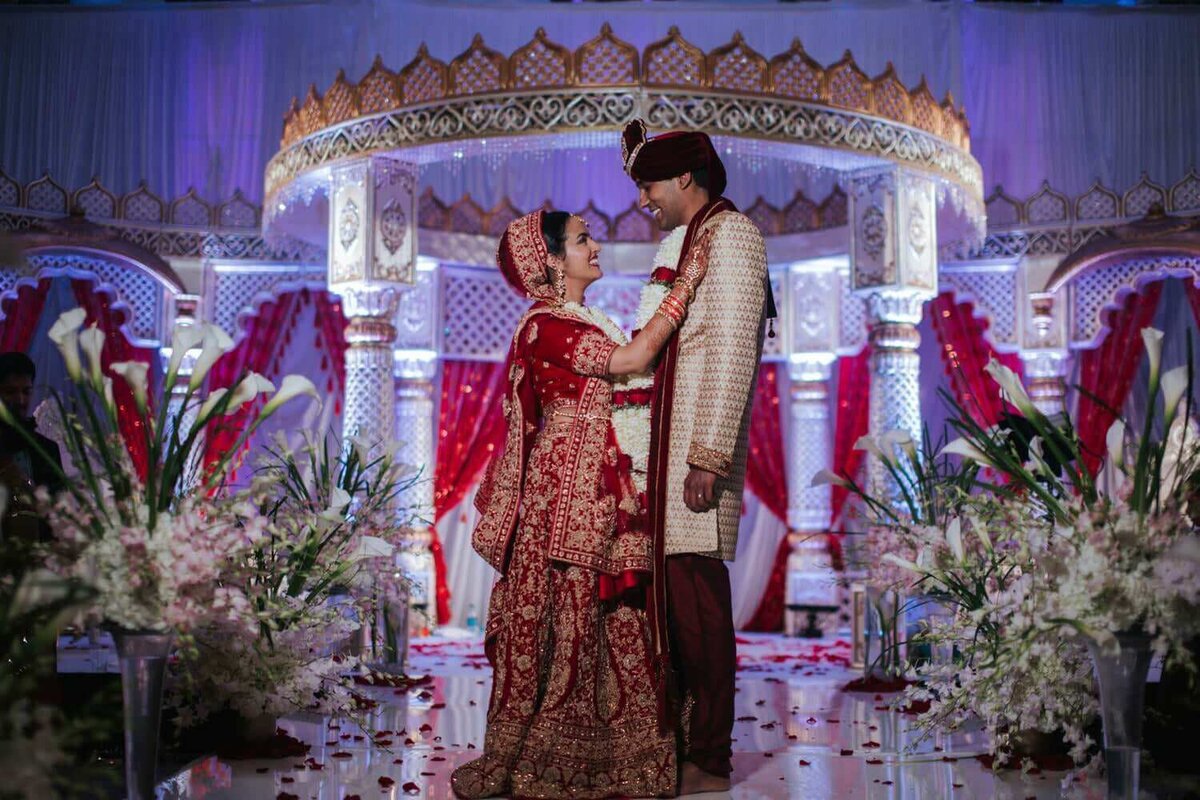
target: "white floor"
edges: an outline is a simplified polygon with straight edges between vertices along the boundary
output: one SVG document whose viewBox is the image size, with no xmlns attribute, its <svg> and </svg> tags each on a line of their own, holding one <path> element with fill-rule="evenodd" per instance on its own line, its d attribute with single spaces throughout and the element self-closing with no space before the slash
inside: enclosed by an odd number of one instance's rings
<svg viewBox="0 0 1200 800">
<path fill-rule="evenodd" d="M 1101 798 L 1104 790 L 1097 781 L 1073 782 L 1061 773 L 1022 776 L 1011 772 L 996 777 L 973 757 L 984 750 L 980 732 L 935 737 L 906 753 L 900 751 L 917 737 L 909 728 L 913 719 L 890 709 L 887 696 L 844 693 L 839 688 L 855 675 L 843 666 L 789 657 L 788 650 L 806 645 L 790 640 L 749 637 L 758 654 L 738 676 L 733 787 L 730 793 L 696 797 L 745 799 L 774 798 L 899 800 L 903 798 Z M 435 675 L 433 685 L 404 692 L 382 689 L 367 690 L 381 704 L 371 714 L 374 729 L 388 733 L 381 747 L 342 721 L 319 718 L 281 720 L 280 725 L 312 746 L 308 767 L 299 758 L 275 762 L 201 762 L 165 786 L 160 798 L 222 799 L 263 798 L 330 800 L 353 798 L 452 798 L 448 776 L 455 766 L 476 756 L 483 739 L 490 674 L 470 642 L 445 648 L 414 648 L 413 669 Z M 763 648 L 778 655 L 762 656 Z"/>
</svg>

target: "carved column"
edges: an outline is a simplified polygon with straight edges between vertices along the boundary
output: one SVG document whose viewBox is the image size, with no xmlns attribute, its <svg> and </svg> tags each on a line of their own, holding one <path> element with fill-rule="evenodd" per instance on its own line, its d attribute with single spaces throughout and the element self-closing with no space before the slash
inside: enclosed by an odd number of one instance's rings
<svg viewBox="0 0 1200 800">
<path fill-rule="evenodd" d="M 834 608 L 837 604 L 837 585 L 828 550 L 830 503 L 829 485 L 810 486 L 816 472 L 832 467 L 832 433 L 829 403 L 829 383 L 840 327 L 840 304 L 829 300 L 839 296 L 841 279 L 835 264 L 797 265 L 788 272 L 786 318 L 787 348 L 790 385 L 787 459 L 789 543 L 791 547 L 788 563 L 785 624 L 788 635 L 795 635 L 807 622 L 805 612 L 794 610 L 798 606 Z"/>
<path fill-rule="evenodd" d="M 416 582 L 411 596 L 414 606 L 424 614 L 429 627 L 435 627 L 437 606 L 435 569 L 430 549 L 434 516 L 434 488 L 433 479 L 436 451 L 435 384 L 440 346 L 438 279 L 435 263 L 418 262 L 414 284 L 406 288 L 401 295 L 397 317 L 398 332 L 393 365 L 395 380 L 395 419 L 396 439 L 401 443 L 398 453 L 403 462 L 421 467 L 423 478 L 399 498 L 401 505 L 417 514 L 421 521 L 408 531 L 400 545 L 400 561 L 405 570 Z"/>
<path fill-rule="evenodd" d="M 870 433 L 877 435 L 891 429 L 904 429 L 919 441 L 920 429 L 918 330 L 923 304 L 936 295 L 937 279 L 936 195 L 934 184 L 929 179 L 892 167 L 858 173 L 851 179 L 850 204 L 851 234 L 851 272 L 854 290 L 866 296 L 871 354 Z M 877 491 L 899 494 L 878 459 L 868 458 L 868 482 Z"/>
<path fill-rule="evenodd" d="M 1068 366 L 1068 351 L 1066 347 L 1066 316 L 1063 312 L 1063 304 L 1056 302 L 1055 294 L 1023 292 L 1015 301 L 1021 304 L 1021 354 L 1028 394 L 1038 409 L 1048 416 L 1062 415 L 1065 410 L 1065 378 Z"/>
<path fill-rule="evenodd" d="M 174 384 L 165 388 L 168 392 L 167 424 L 171 425 L 182 406 L 200 348 L 195 348 L 183 354 Z M 197 325 L 199 320 L 200 296 L 181 294 L 173 298 L 175 311 L 173 325 L 164 333 L 163 340 L 170 342 L 175 327 Z M 182 490 L 187 488 L 199 477 L 200 458 L 204 448 L 204 434 L 200 433 L 192 452 L 193 456 L 188 468 L 184 471 Z M 194 400 L 193 404 L 185 410 L 180 419 L 178 435 L 181 440 L 186 438 L 195 422 L 200 404 L 199 400 Z M 171 344 L 166 344 L 159 349 L 164 375 L 173 355 Z"/>
</svg>

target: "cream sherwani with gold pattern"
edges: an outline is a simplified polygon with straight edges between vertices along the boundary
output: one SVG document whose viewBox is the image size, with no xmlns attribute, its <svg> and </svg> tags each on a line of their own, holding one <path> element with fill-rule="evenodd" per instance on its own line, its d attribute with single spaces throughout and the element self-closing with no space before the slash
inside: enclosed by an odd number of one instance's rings
<svg viewBox="0 0 1200 800">
<path fill-rule="evenodd" d="M 668 493 L 665 522 L 665 554 L 693 553 L 732 560 L 735 555 L 745 477 L 750 414 L 762 348 L 768 271 L 763 235 L 748 217 L 728 210 L 715 215 L 702 229 L 714 228 L 707 272 L 680 332 L 669 447 Z M 684 503 L 684 481 L 692 465 L 718 474 L 715 488 L 718 505 L 705 513 L 694 513 Z"/>
</svg>

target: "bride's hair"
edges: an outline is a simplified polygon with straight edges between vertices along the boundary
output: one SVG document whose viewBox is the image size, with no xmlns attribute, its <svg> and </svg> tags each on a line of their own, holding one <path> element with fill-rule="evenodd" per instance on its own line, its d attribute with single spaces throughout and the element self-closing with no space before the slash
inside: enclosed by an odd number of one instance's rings
<svg viewBox="0 0 1200 800">
<path fill-rule="evenodd" d="M 553 255 L 562 257 L 565 253 L 566 227 L 571 215 L 564 211 L 550 211 L 542 215 L 541 230 L 548 252 Z"/>
</svg>

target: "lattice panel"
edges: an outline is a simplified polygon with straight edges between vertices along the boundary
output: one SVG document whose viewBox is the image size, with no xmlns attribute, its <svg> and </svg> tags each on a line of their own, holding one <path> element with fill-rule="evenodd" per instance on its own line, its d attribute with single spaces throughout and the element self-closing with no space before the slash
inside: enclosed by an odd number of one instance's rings
<svg viewBox="0 0 1200 800">
<path fill-rule="evenodd" d="M 286 284 L 291 285 L 310 283 L 325 284 L 325 271 L 322 267 L 248 272 L 217 272 L 214 277 L 211 302 L 212 312 L 212 321 L 232 336 L 239 333 L 237 323 L 239 314 L 251 310 L 256 297 L 262 294 L 275 293 L 278 288 Z"/>
<path fill-rule="evenodd" d="M 857 351 L 867 340 L 867 312 L 865 299 L 851 292 L 851 283 L 847 276 L 841 276 L 840 345 L 844 350 Z"/>
<path fill-rule="evenodd" d="M 1115 218 L 1119 216 L 1119 199 L 1115 193 L 1099 185 L 1094 185 L 1089 191 L 1077 199 L 1075 209 L 1075 216 L 1077 220 L 1099 220 Z"/>
<path fill-rule="evenodd" d="M 913 124 L 917 127 L 937 135 L 941 134 L 943 121 L 942 110 L 922 80 L 922 84 L 912 98 L 912 116 Z"/>
<path fill-rule="evenodd" d="M 171 219 L 174 224 L 190 226 L 207 226 L 211 224 L 212 216 L 212 208 L 192 192 L 171 204 Z"/>
<path fill-rule="evenodd" d="M 491 273 L 463 274 L 448 271 L 443 273 L 443 305 L 441 318 L 446 322 L 443 334 L 443 355 L 452 358 L 479 358 L 501 360 L 507 352 L 517 323 L 530 304 L 529 300 L 519 295 L 508 286 L 498 272 Z"/>
<path fill-rule="evenodd" d="M 454 204 L 448 211 L 450 228 L 457 232 L 479 234 L 484 231 L 484 211 L 468 197 Z"/>
<path fill-rule="evenodd" d="M 1019 224 L 1020 218 L 1020 205 L 997 189 L 986 201 L 986 212 L 989 225 L 997 225 L 1006 226 Z"/>
<path fill-rule="evenodd" d="M 1172 209 L 1176 212 L 1188 212 L 1200 210 L 1200 176 L 1193 172 L 1184 179 L 1171 188 L 1170 196 Z"/>
<path fill-rule="evenodd" d="M 636 48 L 614 39 L 609 23 L 604 23 L 600 36 L 583 46 L 577 56 L 577 81 L 583 85 L 615 85 L 636 83 L 638 68 L 638 53 Z"/>
<path fill-rule="evenodd" d="M 820 101 L 821 89 L 824 73 L 822 67 L 805 54 L 797 39 L 788 53 L 778 56 L 771 61 L 770 74 L 775 93 L 781 96 L 811 101 Z"/>
<path fill-rule="evenodd" d="M 534 41 L 513 55 L 510 68 L 513 86 L 518 89 L 567 85 L 570 70 L 571 54 L 563 48 L 553 45 L 545 39 L 545 30 L 539 28 Z"/>
<path fill-rule="evenodd" d="M 631 209 L 622 213 L 616 218 L 614 226 L 617 241 L 645 242 L 654 241 L 656 234 L 656 225 L 653 219 L 647 214 L 639 209 Z"/>
<path fill-rule="evenodd" d="M 587 292 L 587 303 L 603 311 L 616 322 L 628 335 L 635 326 L 640 295 L 645 282 L 639 279 L 619 277 L 621 278 L 607 278 L 589 288 Z"/>
<path fill-rule="evenodd" d="M 399 106 L 400 98 L 396 88 L 395 76 L 383 66 L 382 59 L 377 56 L 370 71 L 358 84 L 360 106 L 364 114 L 371 114 Z"/>
<path fill-rule="evenodd" d="M 877 78 L 874 93 L 875 108 L 876 112 L 894 119 L 908 119 L 910 114 L 910 101 L 908 91 L 899 80 L 889 65 L 889 69 L 881 79 Z"/>
<path fill-rule="evenodd" d="M 404 104 L 414 104 L 446 96 L 446 74 L 444 65 L 429 56 L 423 44 L 418 52 L 417 59 L 402 72 Z"/>
<path fill-rule="evenodd" d="M 1072 339 L 1075 344 L 1092 344 L 1104 326 L 1103 312 L 1106 306 L 1118 304 L 1118 295 L 1122 289 L 1133 289 L 1150 271 L 1181 273 L 1185 271 L 1200 276 L 1200 258 L 1158 258 L 1137 259 L 1123 262 L 1100 269 L 1089 270 L 1072 279 L 1069 285 L 1072 298 Z"/>
<path fill-rule="evenodd" d="M 1125 216 L 1138 217 L 1145 216 L 1153 205 L 1165 206 L 1166 200 L 1165 192 L 1163 188 L 1144 178 L 1141 182 L 1124 195 Z"/>
<path fill-rule="evenodd" d="M 106 259 L 74 254 L 35 254 L 28 257 L 31 272 L 36 273 L 44 269 L 85 272 L 96 276 L 98 285 L 106 285 L 115 289 L 116 299 L 129 308 L 128 332 L 138 339 L 152 341 L 161 341 L 160 337 L 166 290 L 157 280 L 139 269 Z"/>
<path fill-rule="evenodd" d="M 1028 220 L 1030 224 L 1045 224 L 1066 221 L 1069 217 L 1069 203 L 1065 196 L 1051 190 L 1046 186 L 1033 198 L 1026 205 Z"/>
<path fill-rule="evenodd" d="M 360 109 L 354 88 L 347 83 L 344 73 L 340 70 L 333 84 L 323 97 L 323 107 L 328 124 L 334 124 L 360 115 Z"/>
<path fill-rule="evenodd" d="M 836 105 L 848 108 L 869 108 L 871 87 L 869 78 L 855 66 L 847 53 L 845 59 L 848 63 L 840 63 L 830 68 L 828 75 L 830 102 Z"/>
<path fill-rule="evenodd" d="M 961 299 L 970 298 L 974 302 L 977 315 L 986 317 L 989 321 L 989 338 L 994 344 L 1017 345 L 1017 276 L 1015 271 L 999 272 L 951 272 L 943 271 L 939 277 L 941 289 L 954 289 Z"/>
<path fill-rule="evenodd" d="M 57 213 L 67 213 L 67 191 L 46 176 L 30 183 L 26 189 L 26 207 L 38 211 Z"/>
<path fill-rule="evenodd" d="M 93 219 L 110 219 L 116 216 L 117 201 L 114 195 L 97 185 L 93 184 L 76 192 L 73 199 L 73 204 L 84 212 L 86 217 Z"/>
<path fill-rule="evenodd" d="M 440 230 L 446 228 L 447 218 L 447 209 L 431 191 L 427 191 L 418 197 L 418 218 L 420 227 L 428 229 Z"/>
<path fill-rule="evenodd" d="M 745 210 L 745 215 L 752 220 L 765 237 L 779 234 L 779 211 L 760 197 L 750 208 Z"/>
<path fill-rule="evenodd" d="M 23 276 L 18 272 L 14 270 L 6 268 L 0 268 L 0 294 L 6 293 L 14 289 L 18 280 Z"/>
<path fill-rule="evenodd" d="M 848 223 L 848 202 L 846 194 L 839 190 L 832 193 L 819 208 L 819 216 L 821 227 L 839 227 Z"/>
<path fill-rule="evenodd" d="M 164 218 L 164 203 L 143 186 L 122 198 L 122 205 L 123 215 L 126 220 L 138 222 L 161 222 Z"/>
<path fill-rule="evenodd" d="M 587 224 L 591 235 L 596 241 L 603 242 L 608 241 L 611 222 L 609 218 L 589 203 L 588 207 L 577 213 Z"/>
<path fill-rule="evenodd" d="M 520 211 L 506 198 L 487 215 L 486 234 L 497 237 L 502 235 L 508 224 L 522 215 Z"/>
<path fill-rule="evenodd" d="M 0 171 L 0 207 L 18 207 L 20 204 L 21 192 L 21 188 L 19 184 Z"/>
<path fill-rule="evenodd" d="M 817 205 L 802 194 L 798 194 L 784 210 L 783 215 L 783 230 L 787 232 L 801 232 L 813 230 L 819 228 L 818 210 Z"/>
<path fill-rule="evenodd" d="M 477 35 L 469 51 L 453 61 L 450 67 L 451 82 L 454 94 L 461 95 L 496 92 L 503 88 L 503 60 L 495 54 L 483 47 L 482 38 Z"/>
<path fill-rule="evenodd" d="M 221 205 L 218 210 L 218 223 L 221 227 L 236 228 L 257 228 L 259 223 L 259 211 L 258 207 L 249 202 L 244 198 L 239 189 L 231 200 Z"/>
<path fill-rule="evenodd" d="M 703 84 L 704 66 L 704 55 L 680 38 L 678 29 L 672 26 L 669 39 L 646 49 L 645 83 L 653 85 L 686 86 L 699 86 Z"/>
<path fill-rule="evenodd" d="M 726 52 L 720 54 L 711 63 L 711 81 L 714 88 L 758 93 L 766 90 L 767 66 L 764 58 L 741 40 L 741 35 L 736 33 L 734 46 Z"/>
</svg>

